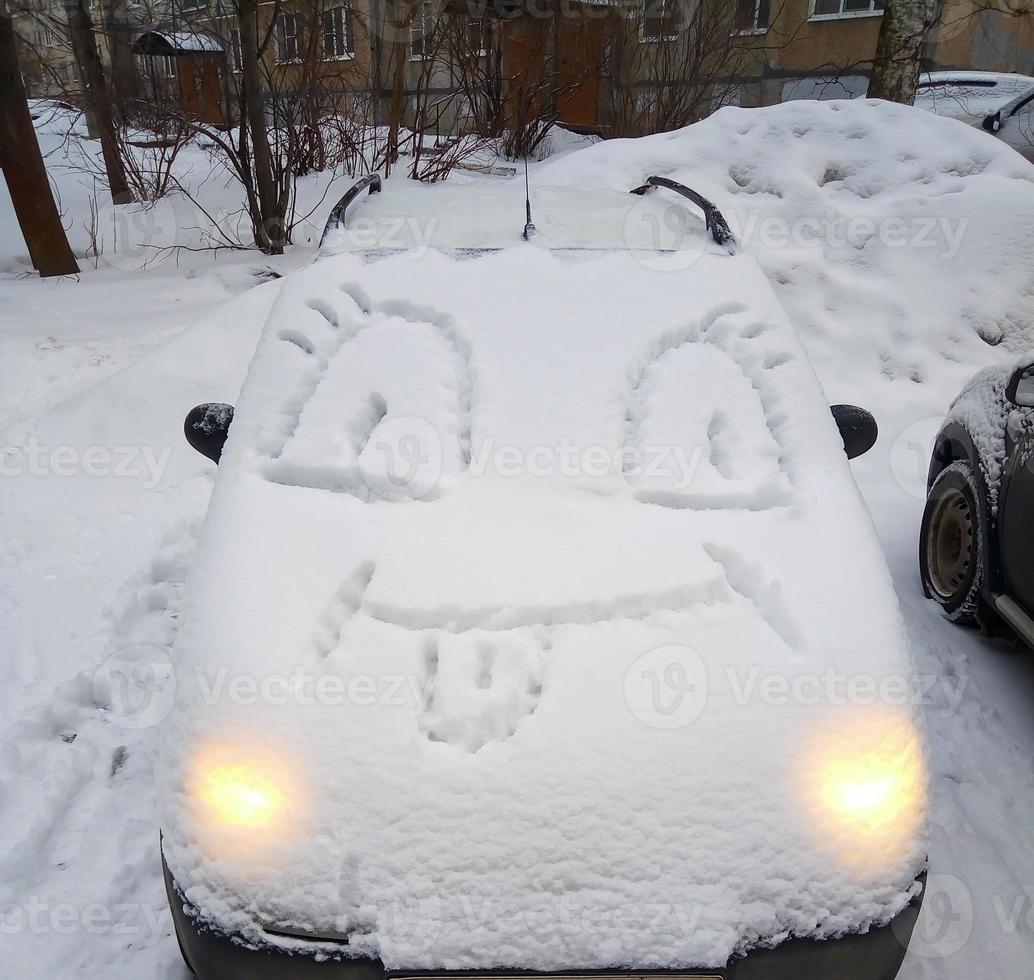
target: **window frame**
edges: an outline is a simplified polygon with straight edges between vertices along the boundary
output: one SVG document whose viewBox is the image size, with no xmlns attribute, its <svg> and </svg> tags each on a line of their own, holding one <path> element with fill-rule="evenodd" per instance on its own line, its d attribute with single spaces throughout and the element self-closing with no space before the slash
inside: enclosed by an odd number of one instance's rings
<svg viewBox="0 0 1034 980">
<path fill-rule="evenodd" d="M 479 43 L 491 36 L 490 31 L 486 33 L 484 29 L 486 22 L 484 18 L 479 18 L 472 15 L 468 15 L 466 27 L 467 35 L 467 44 L 471 54 L 480 59 L 487 56 L 488 50 L 483 43 Z M 478 42 L 476 46 L 472 41 L 472 28 L 478 28 Z"/>
<path fill-rule="evenodd" d="M 809 0 L 809 15 L 808 20 L 818 22 L 836 20 L 845 20 L 861 18 L 883 17 L 886 8 L 875 8 L 874 6 L 877 0 L 869 0 L 870 10 L 848 11 L 843 10 L 846 0 L 839 0 L 840 11 L 835 13 L 816 13 L 817 0 Z"/>
<path fill-rule="evenodd" d="M 674 0 L 644 0 L 643 9 L 643 14 L 640 25 L 640 43 L 644 44 L 663 43 L 669 43 L 678 40 L 679 34 L 674 18 L 676 12 L 672 8 L 677 6 Z M 669 19 L 674 32 L 667 34 L 663 33 L 647 34 L 647 21 L 654 21 L 662 25 Z M 659 17 L 653 17 L 649 15 L 651 6 L 655 9 L 659 6 L 663 14 Z"/>
<path fill-rule="evenodd" d="M 243 53 L 241 33 L 239 27 L 231 26 L 228 40 L 230 49 L 229 54 L 229 59 L 231 71 L 235 74 L 242 74 L 243 66 Z"/>
<path fill-rule="evenodd" d="M 355 59 L 355 49 L 351 7 L 345 3 L 340 3 L 323 11 L 321 17 L 321 35 L 322 61 L 345 61 Z M 334 51 L 328 50 L 327 41 L 328 37 L 334 39 Z M 336 52 L 338 39 L 341 43 L 341 53 Z M 340 18 L 340 35 L 337 30 L 337 17 Z"/>
<path fill-rule="evenodd" d="M 754 4 L 754 11 L 752 19 L 752 26 L 746 27 L 736 27 L 733 33 L 741 36 L 762 35 L 768 33 L 771 28 L 771 17 L 772 13 L 771 2 L 768 3 L 768 8 L 766 16 L 766 23 L 762 25 L 760 21 L 762 5 L 766 0 L 753 0 Z"/>
<path fill-rule="evenodd" d="M 298 27 L 298 18 L 295 12 L 282 10 L 277 15 L 274 33 L 274 41 L 276 49 L 276 61 L 278 65 L 301 63 L 301 48 Z M 293 42 L 294 54 L 290 56 L 287 55 L 288 43 L 289 38 Z M 292 32 L 288 33 L 286 29 L 286 18 L 290 18 L 293 28 Z"/>
<path fill-rule="evenodd" d="M 409 50 L 409 61 L 424 61 L 431 57 L 426 48 L 426 42 L 429 36 L 433 33 L 435 17 L 434 13 L 433 0 L 416 0 L 414 18 L 410 25 Z M 416 40 L 419 40 L 420 52 L 416 50 Z M 418 25 L 421 29 L 421 33 L 416 33 Z"/>
</svg>

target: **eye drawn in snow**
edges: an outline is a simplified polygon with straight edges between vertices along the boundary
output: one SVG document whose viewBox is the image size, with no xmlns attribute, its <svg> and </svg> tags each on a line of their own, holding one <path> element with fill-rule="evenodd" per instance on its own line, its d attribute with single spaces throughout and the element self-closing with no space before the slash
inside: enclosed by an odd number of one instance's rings
<svg viewBox="0 0 1034 980">
<path fill-rule="evenodd" d="M 264 446 L 264 473 L 272 482 L 348 494 L 363 500 L 426 500 L 438 498 L 449 481 L 470 463 L 474 377 L 470 348 L 448 315 L 399 300 L 373 304 L 360 287 L 347 283 L 340 289 L 353 309 L 344 312 L 323 298 L 310 300 L 304 306 L 304 326 L 282 330 L 278 336 L 301 361 L 294 369 L 299 386 L 287 399 Z"/>
<path fill-rule="evenodd" d="M 639 501 L 677 509 L 732 509 L 766 510 L 789 503 L 790 479 L 784 467 L 786 455 L 779 439 L 784 416 L 779 410 L 781 395 L 770 374 L 792 359 L 784 351 L 768 349 L 760 339 L 767 326 L 758 322 L 737 323 L 737 316 L 747 311 L 737 303 L 713 309 L 703 320 L 655 338 L 644 358 L 630 368 L 624 444 L 625 476 Z M 653 451 L 656 447 L 670 448 L 666 461 Z M 657 459 L 657 465 L 636 467 L 636 462 Z"/>
</svg>

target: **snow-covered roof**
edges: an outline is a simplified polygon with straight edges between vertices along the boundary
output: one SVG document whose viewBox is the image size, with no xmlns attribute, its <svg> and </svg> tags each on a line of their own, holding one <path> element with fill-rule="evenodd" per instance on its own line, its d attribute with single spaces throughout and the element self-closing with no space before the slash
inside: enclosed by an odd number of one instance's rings
<svg viewBox="0 0 1034 980">
<path fill-rule="evenodd" d="M 197 52 L 220 53 L 224 50 L 220 42 L 213 36 L 198 32 L 178 31 L 173 32 L 163 31 L 149 31 L 141 34 L 137 39 L 137 44 L 145 43 L 163 42 L 174 52 Z"/>
</svg>

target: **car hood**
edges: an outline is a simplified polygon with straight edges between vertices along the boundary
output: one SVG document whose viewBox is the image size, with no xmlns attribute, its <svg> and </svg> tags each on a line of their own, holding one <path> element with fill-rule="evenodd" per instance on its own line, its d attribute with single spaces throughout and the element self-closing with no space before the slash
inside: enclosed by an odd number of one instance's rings
<svg viewBox="0 0 1034 980">
<path fill-rule="evenodd" d="M 348 942 L 343 951 L 409 969 L 722 966 L 733 952 L 794 935 L 829 936 L 888 920 L 908 902 L 925 853 L 923 756 L 910 695 L 911 668 L 892 586 L 819 385 L 787 319 L 753 260 L 704 246 L 690 254 L 558 254 L 530 245 L 470 258 L 430 252 L 327 258 L 288 279 L 267 324 L 236 412 L 190 582 L 176 651 L 178 700 L 163 732 L 161 811 L 166 859 L 185 896 L 214 927 L 297 948 L 317 937 Z"/>
</svg>

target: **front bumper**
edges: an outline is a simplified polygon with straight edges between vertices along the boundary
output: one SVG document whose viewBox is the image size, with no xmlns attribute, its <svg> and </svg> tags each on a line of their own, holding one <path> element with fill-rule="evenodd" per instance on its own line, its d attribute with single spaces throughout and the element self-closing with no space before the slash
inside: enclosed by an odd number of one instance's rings
<svg viewBox="0 0 1034 980">
<path fill-rule="evenodd" d="M 613 976 L 646 980 L 810 980 L 895 980 L 920 911 L 923 891 L 892 922 L 863 934 L 852 934 L 829 940 L 790 939 L 771 949 L 758 949 L 720 969 L 678 970 L 622 970 L 570 971 L 561 975 L 509 970 L 450 972 L 386 971 L 379 960 L 317 958 L 307 955 L 292 955 L 278 947 L 254 948 L 242 944 L 229 935 L 206 928 L 201 917 L 183 897 L 163 857 L 163 873 L 178 940 L 186 963 L 199 980 L 448 980 L 498 980 L 502 978 L 550 978 L 572 980 Z"/>
</svg>

